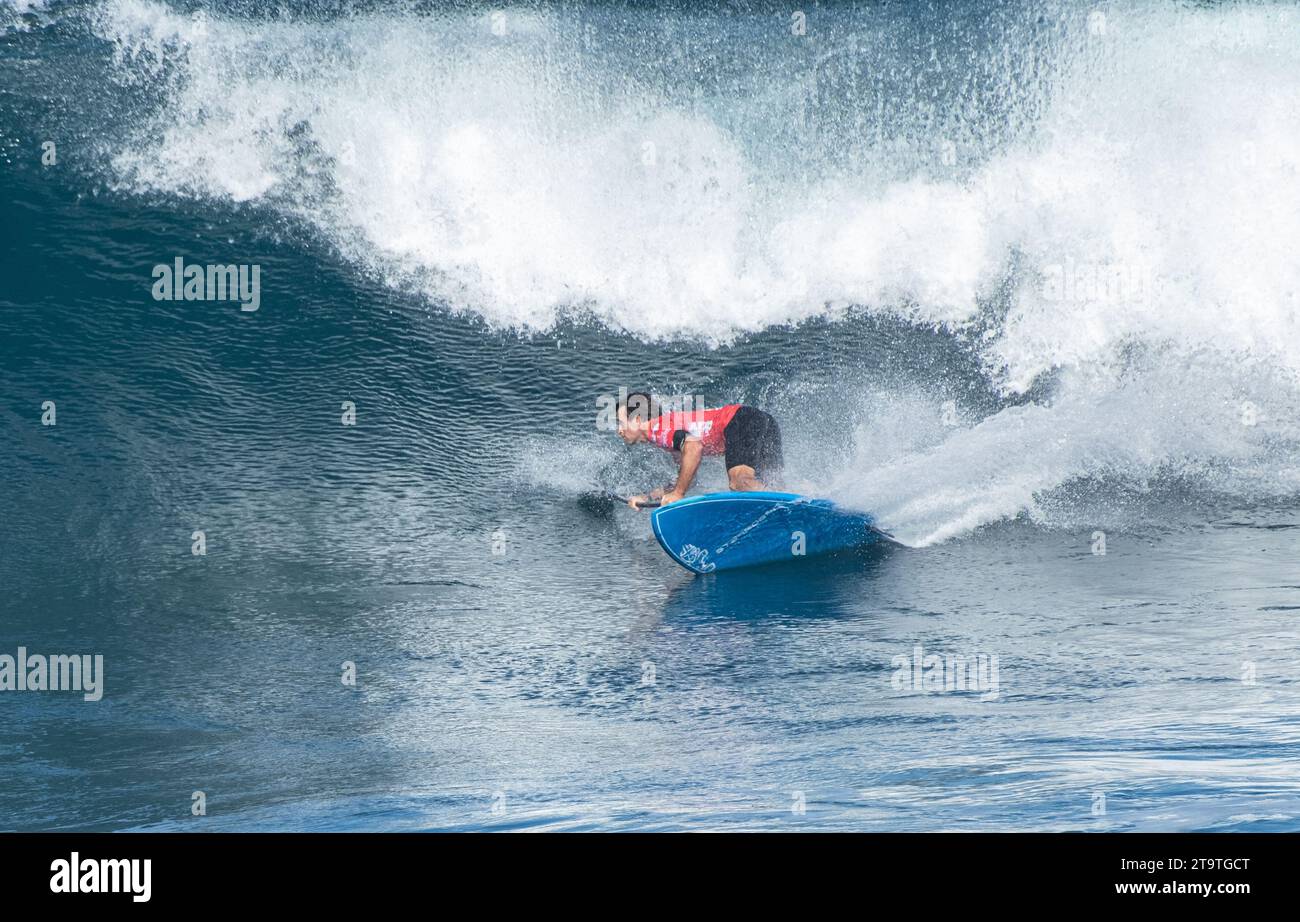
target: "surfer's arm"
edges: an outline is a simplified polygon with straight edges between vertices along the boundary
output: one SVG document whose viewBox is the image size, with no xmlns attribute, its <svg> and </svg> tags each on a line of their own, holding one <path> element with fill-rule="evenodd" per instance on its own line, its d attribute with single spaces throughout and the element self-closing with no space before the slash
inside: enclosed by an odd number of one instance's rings
<svg viewBox="0 0 1300 922">
<path fill-rule="evenodd" d="M 690 487 L 698 469 L 703 452 L 703 444 L 698 438 L 689 437 L 681 442 L 680 449 L 680 464 L 678 477 L 673 489 L 663 495 L 662 500 L 664 505 L 677 501 L 683 498 Z"/>
</svg>

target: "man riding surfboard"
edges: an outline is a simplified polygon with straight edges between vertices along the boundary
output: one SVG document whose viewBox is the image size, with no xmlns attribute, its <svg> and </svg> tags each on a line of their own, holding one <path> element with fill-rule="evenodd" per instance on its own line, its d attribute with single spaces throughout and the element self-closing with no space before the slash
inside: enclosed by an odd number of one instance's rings
<svg viewBox="0 0 1300 922">
<path fill-rule="evenodd" d="M 733 404 L 715 408 L 653 414 L 653 397 L 647 392 L 631 392 L 619 402 L 617 408 L 618 434 L 629 445 L 647 441 L 673 453 L 679 464 L 678 478 L 672 488 L 630 497 L 627 504 L 635 509 L 651 499 L 659 499 L 662 506 L 683 499 L 692 483 L 704 455 L 723 455 L 731 491 L 759 491 L 767 489 L 762 479 L 778 476 L 783 465 L 781 434 L 776 420 L 766 412 L 747 405 Z"/>
</svg>

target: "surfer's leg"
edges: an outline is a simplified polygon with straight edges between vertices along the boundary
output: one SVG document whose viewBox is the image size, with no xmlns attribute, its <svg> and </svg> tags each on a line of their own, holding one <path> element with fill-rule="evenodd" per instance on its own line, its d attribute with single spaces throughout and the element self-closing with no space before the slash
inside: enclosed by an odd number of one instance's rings
<svg viewBox="0 0 1300 922">
<path fill-rule="evenodd" d="M 765 485 L 758 479 L 755 469 L 747 465 L 740 464 L 728 468 L 729 489 L 734 492 L 747 491 L 761 491 L 766 489 Z"/>
<path fill-rule="evenodd" d="M 761 491 L 769 488 L 765 482 L 772 476 L 778 476 L 782 465 L 782 456 L 780 432 L 775 420 L 767 413 L 748 406 L 742 406 L 725 429 L 725 459 L 731 491 Z"/>
<path fill-rule="evenodd" d="M 755 474 L 770 485 L 781 482 L 784 463 L 781 434 L 776 419 L 765 413 L 765 417 L 762 440 L 760 441 Z"/>
</svg>

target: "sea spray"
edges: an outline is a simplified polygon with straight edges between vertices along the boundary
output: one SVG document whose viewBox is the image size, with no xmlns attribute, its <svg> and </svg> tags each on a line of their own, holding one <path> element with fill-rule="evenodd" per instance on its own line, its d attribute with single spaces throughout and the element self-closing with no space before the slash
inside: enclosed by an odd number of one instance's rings
<svg viewBox="0 0 1300 922">
<path fill-rule="evenodd" d="M 1290 249 L 1300 233 L 1296 136 L 1300 136 L 1300 11 L 1284 7 L 1108 5 L 1100 19 L 1065 3 L 1036 3 L 1037 16 L 975 7 L 938 14 L 887 9 L 819 11 L 804 37 L 748 17 L 578 9 L 540 13 L 375 14 L 272 22 L 211 15 L 203 27 L 152 0 L 107 0 L 90 14 L 123 86 L 163 80 L 152 112 L 104 163 L 123 191 L 250 204 L 310 227 L 356 267 L 452 310 L 477 313 L 492 325 L 542 331 L 569 317 L 590 317 L 643 339 L 700 339 L 717 345 L 775 326 L 869 313 L 962 339 L 1008 402 L 991 415 L 948 427 L 942 441 L 889 457 L 866 440 L 846 470 L 816 472 L 814 487 L 875 513 L 902 540 L 930 544 L 1015 515 L 1050 521 L 1043 500 L 1071 483 L 1106 478 L 1137 488 L 1171 477 L 1203 489 L 1273 496 L 1296 490 L 1294 417 L 1300 371 L 1300 266 Z M 1258 424 L 1242 424 L 1244 405 L 1257 408 Z"/>
</svg>

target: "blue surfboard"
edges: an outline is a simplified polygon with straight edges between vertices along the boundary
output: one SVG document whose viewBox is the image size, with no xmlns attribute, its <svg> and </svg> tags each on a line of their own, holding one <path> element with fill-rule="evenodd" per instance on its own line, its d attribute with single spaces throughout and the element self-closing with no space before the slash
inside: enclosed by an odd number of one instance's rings
<svg viewBox="0 0 1300 922">
<path fill-rule="evenodd" d="M 830 501 L 781 492 L 723 492 L 690 497 L 655 510 L 651 515 L 652 529 L 661 546 L 678 564 L 698 574 L 809 557 L 853 548 L 890 538 L 874 526 L 871 516 L 841 509 Z"/>
</svg>

